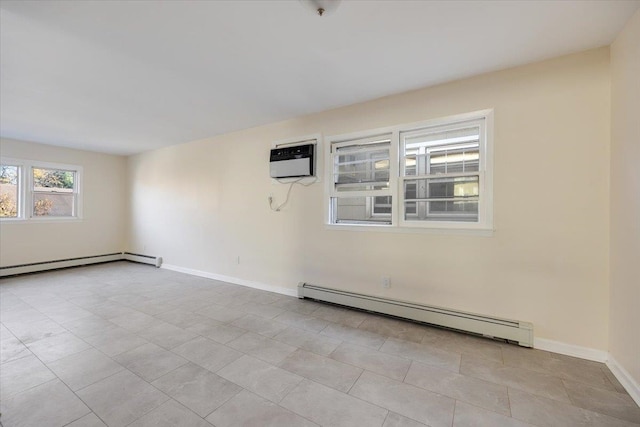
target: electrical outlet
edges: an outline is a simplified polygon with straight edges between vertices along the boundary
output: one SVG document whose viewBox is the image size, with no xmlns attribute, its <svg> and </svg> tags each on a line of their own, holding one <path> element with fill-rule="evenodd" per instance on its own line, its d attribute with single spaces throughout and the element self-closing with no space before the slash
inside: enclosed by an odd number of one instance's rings
<svg viewBox="0 0 640 427">
<path fill-rule="evenodd" d="M 391 286 L 391 281 L 390 277 L 383 277 L 382 280 L 382 287 L 386 289 L 390 288 Z"/>
</svg>

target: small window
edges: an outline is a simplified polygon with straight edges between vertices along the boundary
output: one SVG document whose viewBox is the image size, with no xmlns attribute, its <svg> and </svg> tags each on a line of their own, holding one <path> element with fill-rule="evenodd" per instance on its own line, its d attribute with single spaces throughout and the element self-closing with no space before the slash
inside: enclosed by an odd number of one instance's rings
<svg viewBox="0 0 640 427">
<path fill-rule="evenodd" d="M 21 212 L 19 210 L 20 202 L 19 204 L 20 166 L 7 164 L 0 164 L 0 218 L 18 218 Z"/>
</svg>

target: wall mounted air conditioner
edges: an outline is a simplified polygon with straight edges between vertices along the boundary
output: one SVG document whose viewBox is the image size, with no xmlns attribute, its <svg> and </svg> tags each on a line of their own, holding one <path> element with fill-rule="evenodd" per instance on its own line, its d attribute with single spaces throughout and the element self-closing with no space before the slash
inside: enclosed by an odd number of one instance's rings
<svg viewBox="0 0 640 427">
<path fill-rule="evenodd" d="M 270 154 L 270 174 L 271 178 L 290 178 L 315 176 L 315 154 L 316 144 L 312 143 L 306 143 L 307 144 L 281 146 L 271 149 Z"/>
</svg>

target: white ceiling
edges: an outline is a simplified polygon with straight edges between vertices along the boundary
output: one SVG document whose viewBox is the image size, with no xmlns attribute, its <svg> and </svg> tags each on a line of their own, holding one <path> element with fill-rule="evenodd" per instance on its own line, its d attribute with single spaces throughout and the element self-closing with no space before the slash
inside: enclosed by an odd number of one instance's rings
<svg viewBox="0 0 640 427">
<path fill-rule="evenodd" d="M 1 1 L 0 6 L 0 134 L 5 137 L 111 153 L 130 154 L 234 131 L 482 73 L 610 44 L 640 4 L 634 1 L 343 1 L 333 14 L 319 18 L 297 1 Z"/>
</svg>

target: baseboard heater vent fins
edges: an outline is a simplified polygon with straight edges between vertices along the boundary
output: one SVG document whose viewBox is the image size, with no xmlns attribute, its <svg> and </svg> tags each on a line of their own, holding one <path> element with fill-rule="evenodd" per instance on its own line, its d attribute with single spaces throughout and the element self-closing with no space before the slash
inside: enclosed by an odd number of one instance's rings
<svg viewBox="0 0 640 427">
<path fill-rule="evenodd" d="M 162 263 L 162 258 L 153 256 L 143 255 L 126 252 L 117 252 L 108 254 L 71 258 L 40 262 L 1 267 L 0 268 L 0 277 L 4 277 L 30 273 L 94 264 L 124 260 L 148 264 L 160 267 Z"/>
<path fill-rule="evenodd" d="M 383 314 L 458 330 L 516 342 L 521 346 L 528 347 L 533 347 L 533 325 L 528 322 L 510 320 L 475 314 L 443 308 L 411 303 L 403 301 L 338 290 L 304 283 L 300 283 L 298 287 L 298 297 L 312 299 Z"/>
</svg>

